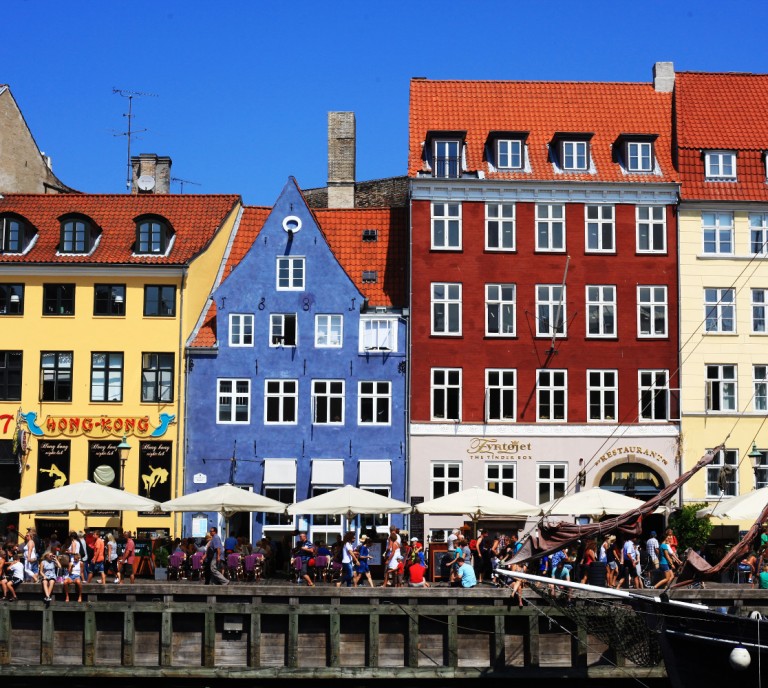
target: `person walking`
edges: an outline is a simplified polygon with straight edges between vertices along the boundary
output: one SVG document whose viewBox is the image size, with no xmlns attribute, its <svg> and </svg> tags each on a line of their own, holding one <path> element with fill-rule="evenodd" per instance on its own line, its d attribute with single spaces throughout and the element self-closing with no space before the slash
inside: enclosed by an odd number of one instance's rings
<svg viewBox="0 0 768 688">
<path fill-rule="evenodd" d="M 354 541 L 355 535 L 353 531 L 348 531 L 343 538 L 342 557 L 342 578 L 336 583 L 336 587 L 340 587 L 344 582 L 347 587 L 352 587 L 353 583 L 353 566 L 359 563 L 352 544 Z"/>
<path fill-rule="evenodd" d="M 218 567 L 222 557 L 223 545 L 216 527 L 212 526 L 210 530 L 211 538 L 208 543 L 206 548 L 205 569 L 205 584 L 227 585 L 229 582 L 223 575 Z"/>
<path fill-rule="evenodd" d="M 120 583 L 124 583 L 126 578 L 132 583 L 134 583 L 135 577 L 134 567 L 135 563 L 135 543 L 129 531 L 125 531 L 124 536 L 126 543 L 122 556 L 118 560 L 118 566 L 120 573 L 118 577 Z"/>
<path fill-rule="evenodd" d="M 375 587 L 371 577 L 369 561 L 371 558 L 370 551 L 367 545 L 369 538 L 366 534 L 362 534 L 359 539 L 358 551 L 357 555 L 358 563 L 356 567 L 353 586 L 357 587 L 362 579 L 366 578 L 371 588 Z"/>
<path fill-rule="evenodd" d="M 92 543 L 93 554 L 89 566 L 89 572 L 87 582 L 91 582 L 95 574 L 99 574 L 101 584 L 106 584 L 105 563 L 105 543 L 101 536 L 101 531 L 97 530 L 94 532 L 93 545 Z"/>
</svg>

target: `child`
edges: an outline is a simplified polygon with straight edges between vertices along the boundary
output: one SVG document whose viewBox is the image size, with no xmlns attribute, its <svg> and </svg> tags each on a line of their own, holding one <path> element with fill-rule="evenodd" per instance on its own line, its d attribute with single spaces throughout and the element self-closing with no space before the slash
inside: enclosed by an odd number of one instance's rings
<svg viewBox="0 0 768 688">
<path fill-rule="evenodd" d="M 24 582 L 24 570 L 23 555 L 18 553 L 13 558 L 12 563 L 8 566 L 5 579 L 0 580 L 0 586 L 3 592 L 3 600 L 7 600 L 14 603 L 17 599 L 15 589 Z"/>
<path fill-rule="evenodd" d="M 78 602 L 82 602 L 82 580 L 85 574 L 83 564 L 80 558 L 80 553 L 76 552 L 72 556 L 68 569 L 68 576 L 66 576 L 63 584 L 65 595 L 65 602 L 69 602 L 69 584 L 73 583 L 78 593 Z"/>
<path fill-rule="evenodd" d="M 42 564 L 41 566 L 43 597 L 44 602 L 48 603 L 52 601 L 52 595 L 53 589 L 58 573 L 58 566 L 53 552 L 47 551 L 43 556 Z"/>
</svg>

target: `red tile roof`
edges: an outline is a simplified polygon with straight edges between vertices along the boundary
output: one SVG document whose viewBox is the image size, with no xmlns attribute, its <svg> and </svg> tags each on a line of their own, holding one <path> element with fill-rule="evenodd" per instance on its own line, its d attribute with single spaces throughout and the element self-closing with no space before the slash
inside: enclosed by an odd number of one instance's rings
<svg viewBox="0 0 768 688">
<path fill-rule="evenodd" d="M 0 254 L 0 263 L 113 264 L 181 265 L 187 263 L 204 249 L 224 220 L 240 201 L 239 195 L 104 195 L 100 194 L 44 195 L 8 194 L 0 197 L 0 214 L 13 213 L 21 216 L 31 224 L 38 235 L 34 244 L 25 254 Z M 88 216 L 101 232 L 98 246 L 88 255 L 56 255 L 60 239 L 60 217 L 72 213 Z M 133 248 L 136 237 L 136 218 L 146 214 L 157 215 L 167 219 L 174 231 L 174 243 L 168 256 L 133 255 Z"/>
<path fill-rule="evenodd" d="M 677 181 L 671 158 L 671 120 L 672 94 L 656 92 L 651 84 L 635 83 L 472 81 L 435 81 L 413 78 L 410 91 L 409 146 L 409 176 L 413 177 L 423 170 L 422 145 L 429 131 L 466 131 L 466 168 L 471 171 L 484 171 L 489 179 L 502 179 L 654 183 Z M 492 131 L 530 132 L 527 141 L 532 172 L 491 172 L 484 157 L 486 140 Z M 597 174 L 556 172 L 548 158 L 548 145 L 556 132 L 573 132 L 592 133 L 591 151 Z M 612 145 L 621 134 L 642 134 L 657 135 L 655 150 L 662 175 L 643 174 L 627 175 L 612 158 Z"/>
<path fill-rule="evenodd" d="M 768 201 L 768 189 L 763 155 L 768 149 L 768 74 L 707 73 L 679 72 L 675 78 L 676 135 L 679 148 L 679 167 L 682 184 L 681 194 L 684 199 L 736 201 Z M 702 150 L 732 150 L 737 152 L 737 182 L 706 181 Z"/>
</svg>

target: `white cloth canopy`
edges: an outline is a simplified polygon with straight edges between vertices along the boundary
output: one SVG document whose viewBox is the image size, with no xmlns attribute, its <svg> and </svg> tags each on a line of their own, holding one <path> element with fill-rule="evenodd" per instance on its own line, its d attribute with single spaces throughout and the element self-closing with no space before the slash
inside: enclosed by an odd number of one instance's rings
<svg viewBox="0 0 768 688">
<path fill-rule="evenodd" d="M 602 488 L 596 487 L 575 493 L 541 504 L 540 508 L 543 515 L 593 515 L 597 516 L 610 515 L 620 515 L 644 505 L 644 501 Z"/>
<path fill-rule="evenodd" d="M 473 520 L 486 516 L 500 516 L 517 517 L 538 516 L 541 508 L 516 499 L 478 487 L 473 487 L 424 502 L 415 506 L 415 511 L 422 514 L 469 515 Z"/>
<path fill-rule="evenodd" d="M 226 513 L 241 512 L 284 513 L 286 504 L 227 483 L 219 486 L 184 495 L 161 504 L 162 510 L 172 512 L 213 512 Z"/>
<path fill-rule="evenodd" d="M 406 503 L 349 485 L 345 486 L 297 503 L 290 505 L 286 511 L 291 515 L 347 515 L 350 519 L 353 515 L 366 514 L 399 513 L 407 513 L 411 511 L 410 505 Z"/>
<path fill-rule="evenodd" d="M 86 480 L 81 482 L 47 490 L 0 505 L 0 513 L 15 513 L 77 511 L 85 512 L 98 511 L 152 511 L 160 507 L 159 502 L 115 488 L 99 485 Z"/>
<path fill-rule="evenodd" d="M 768 503 L 768 487 L 764 487 L 733 498 L 724 498 L 715 505 L 698 510 L 696 514 L 699 519 L 708 516 L 737 521 L 755 521 Z"/>
<path fill-rule="evenodd" d="M 10 501 L 9 499 L 2 497 L 0 497 L 0 504 L 4 504 Z"/>
</svg>

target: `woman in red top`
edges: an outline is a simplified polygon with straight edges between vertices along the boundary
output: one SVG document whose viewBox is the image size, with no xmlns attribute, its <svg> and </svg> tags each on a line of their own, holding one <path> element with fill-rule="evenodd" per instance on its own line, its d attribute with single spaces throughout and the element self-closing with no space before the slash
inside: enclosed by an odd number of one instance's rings
<svg viewBox="0 0 768 688">
<path fill-rule="evenodd" d="M 675 556 L 677 551 L 678 545 L 678 541 L 671 528 L 666 529 L 666 542 L 670 547 Z"/>
<path fill-rule="evenodd" d="M 581 561 L 581 565 L 583 572 L 583 576 L 581 582 L 583 584 L 587 582 L 588 575 L 587 572 L 589 566 L 597 560 L 596 544 L 596 540 L 590 539 L 585 544 L 585 550 Z"/>
</svg>

